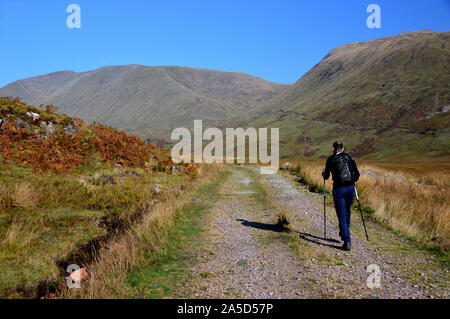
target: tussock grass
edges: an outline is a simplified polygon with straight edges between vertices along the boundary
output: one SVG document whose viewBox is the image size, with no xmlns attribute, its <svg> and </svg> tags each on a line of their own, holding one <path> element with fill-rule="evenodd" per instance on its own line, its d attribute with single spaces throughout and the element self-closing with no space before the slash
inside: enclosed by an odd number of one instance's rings
<svg viewBox="0 0 450 319">
<path fill-rule="evenodd" d="M 277 226 L 284 228 L 288 228 L 290 224 L 291 224 L 289 215 L 287 213 L 283 212 L 281 212 L 280 214 L 279 212 Z"/>
<path fill-rule="evenodd" d="M 27 182 L 23 182 L 16 185 L 15 186 L 12 193 L 12 200 L 16 206 L 27 209 L 31 209 L 36 208 L 43 195 L 38 191 L 35 190 L 31 183 Z"/>
<path fill-rule="evenodd" d="M 6 231 L 5 235 L 3 239 L 2 246 L 10 250 L 17 250 L 26 248 L 28 246 L 38 237 L 37 234 L 38 227 L 43 225 L 34 224 L 36 225 L 28 225 L 24 222 L 17 219 L 14 219 L 12 223 L 11 223 Z"/>
<path fill-rule="evenodd" d="M 357 187 L 363 209 L 377 220 L 384 222 L 406 235 L 438 246 L 447 251 L 450 243 L 450 165 L 446 164 L 439 165 L 362 163 L 358 165 L 361 175 Z M 323 180 L 321 174 L 325 162 L 309 160 L 302 160 L 297 162 L 292 170 L 299 173 L 307 184 L 318 191 L 323 191 Z M 332 192 L 332 182 L 327 181 L 327 191 Z"/>
</svg>

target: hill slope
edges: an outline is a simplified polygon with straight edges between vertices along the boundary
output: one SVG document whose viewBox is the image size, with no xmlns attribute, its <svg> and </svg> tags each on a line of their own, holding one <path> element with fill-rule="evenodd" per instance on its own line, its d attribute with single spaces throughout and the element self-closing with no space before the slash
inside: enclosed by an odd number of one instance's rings
<svg viewBox="0 0 450 319">
<path fill-rule="evenodd" d="M 450 32 L 417 31 L 404 33 L 397 36 L 344 45 L 332 51 L 298 81 L 251 119 L 240 122 L 254 126 L 265 126 L 280 127 L 281 138 L 283 142 L 282 153 L 286 155 L 302 155 L 319 157 L 329 153 L 332 140 L 342 138 L 350 144 L 357 155 L 369 155 L 374 158 L 387 156 L 392 157 L 409 157 L 414 159 L 417 155 L 431 157 L 449 156 L 447 148 L 450 127 L 449 98 L 449 88 Z"/>
<path fill-rule="evenodd" d="M 283 91 L 287 86 L 268 82 L 262 79 L 245 74 L 179 67 L 150 67 L 137 65 L 111 66 L 87 72 L 79 73 L 68 71 L 59 72 L 17 81 L 0 89 L 0 96 L 20 97 L 24 101 L 33 105 L 48 104 L 56 105 L 61 112 L 90 121 L 94 121 L 121 129 L 145 138 L 150 137 L 169 138 L 171 129 L 179 126 L 192 127 L 194 119 L 202 119 L 207 123 L 216 125 L 221 121 L 235 116 L 239 117 L 250 109 L 258 109 L 269 100 Z"/>
<path fill-rule="evenodd" d="M 164 200 L 164 195 L 171 199 L 175 198 L 183 185 L 183 191 L 197 180 L 198 172 L 194 165 L 173 165 L 169 152 L 137 138 L 111 128 L 99 125 L 88 125 L 80 120 L 52 112 L 49 108 L 42 110 L 23 103 L 16 99 L 0 98 L 0 298 L 11 297 L 39 297 L 53 289 L 59 281 L 61 272 L 70 264 L 84 265 L 100 246 L 110 238 L 125 230 L 136 220 L 150 211 L 155 202 Z"/>
</svg>

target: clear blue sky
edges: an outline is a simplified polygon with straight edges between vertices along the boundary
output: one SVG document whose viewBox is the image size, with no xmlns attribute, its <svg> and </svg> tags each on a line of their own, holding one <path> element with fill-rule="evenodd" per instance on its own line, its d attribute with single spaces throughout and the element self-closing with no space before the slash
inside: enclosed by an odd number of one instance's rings
<svg viewBox="0 0 450 319">
<path fill-rule="evenodd" d="M 443 31 L 450 31 L 450 0 L 368 0 L 201 0 L 122 0 L 0 0 L 0 86 L 19 79 L 61 70 L 84 71 L 108 65 L 141 64 L 146 65 L 179 65 L 249 73 L 274 82 L 291 83 L 297 80 L 333 48 L 346 43 L 394 35 L 406 31 L 428 29 Z M 372 3 L 380 4 L 382 11 L 382 29 L 369 29 L 366 25 L 366 7 Z M 81 7 L 81 29 L 69 29 L 66 25 L 66 7 L 73 2 Z"/>
</svg>

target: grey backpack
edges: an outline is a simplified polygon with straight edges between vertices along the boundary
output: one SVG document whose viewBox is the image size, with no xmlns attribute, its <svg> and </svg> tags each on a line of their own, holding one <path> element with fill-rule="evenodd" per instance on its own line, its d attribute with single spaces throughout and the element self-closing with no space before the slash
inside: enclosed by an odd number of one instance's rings
<svg viewBox="0 0 450 319">
<path fill-rule="evenodd" d="M 348 154 L 343 153 L 343 154 L 336 155 L 334 158 L 336 165 L 338 173 L 339 181 L 342 183 L 348 183 L 353 182 L 353 178 L 351 170 L 351 159 Z"/>
</svg>

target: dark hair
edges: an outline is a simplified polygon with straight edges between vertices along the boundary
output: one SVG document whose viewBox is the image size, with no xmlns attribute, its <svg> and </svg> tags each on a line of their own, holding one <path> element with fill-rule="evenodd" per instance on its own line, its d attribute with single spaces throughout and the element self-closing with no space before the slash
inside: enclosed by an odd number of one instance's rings
<svg viewBox="0 0 450 319">
<path fill-rule="evenodd" d="M 333 147 L 336 152 L 342 151 L 344 147 L 343 143 L 340 141 L 336 141 L 333 143 Z"/>
</svg>

